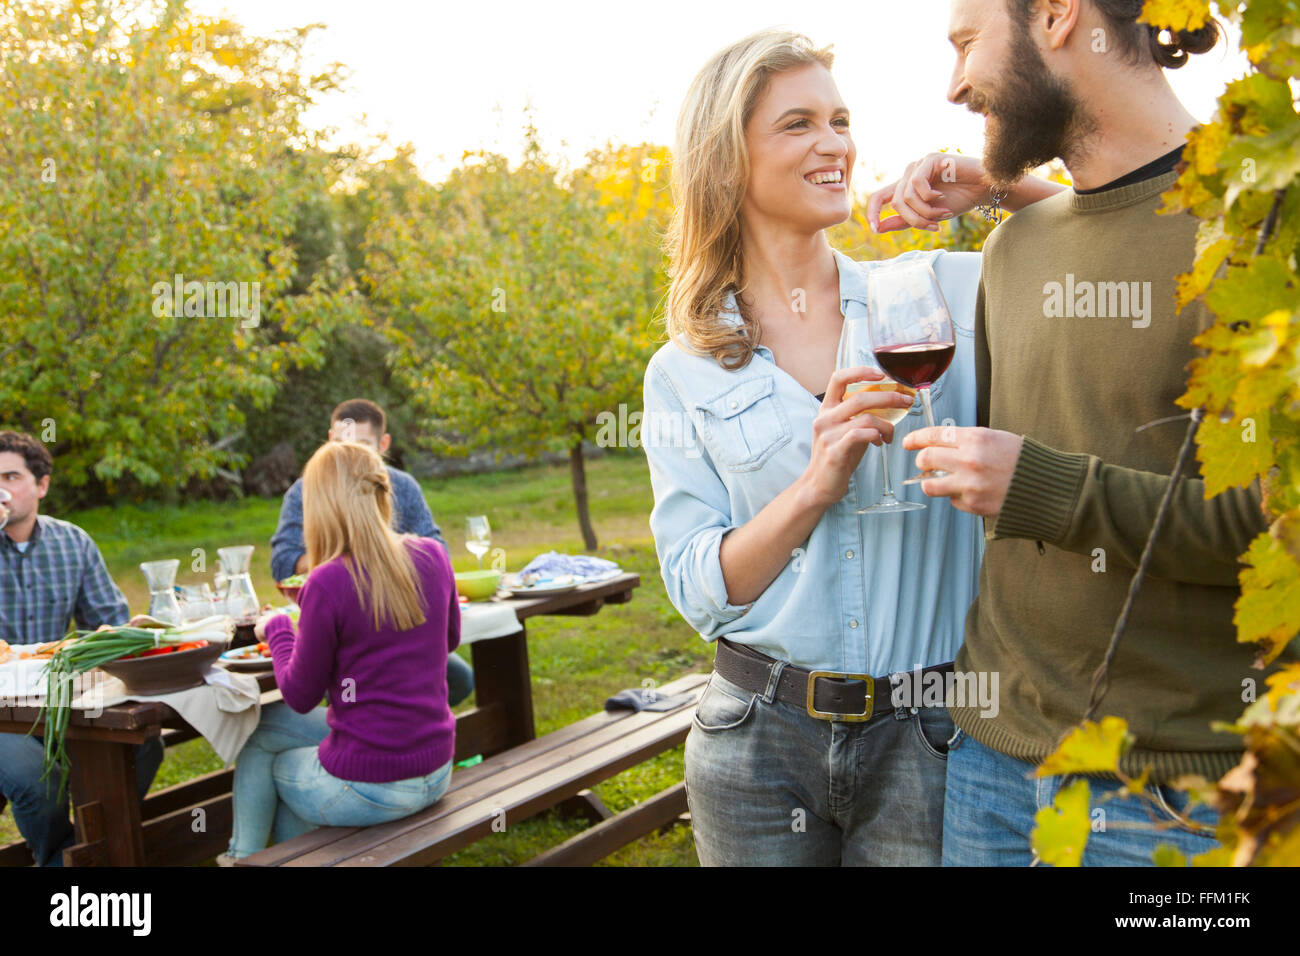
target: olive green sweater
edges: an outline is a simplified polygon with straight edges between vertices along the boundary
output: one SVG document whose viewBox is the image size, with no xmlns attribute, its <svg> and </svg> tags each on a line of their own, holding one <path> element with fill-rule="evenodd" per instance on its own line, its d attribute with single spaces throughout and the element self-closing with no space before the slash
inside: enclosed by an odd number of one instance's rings
<svg viewBox="0 0 1300 956">
<path fill-rule="evenodd" d="M 1176 177 L 1172 174 L 1087 196 L 1068 190 L 1019 212 L 995 230 L 985 245 L 976 330 L 980 424 L 1025 436 L 1002 512 L 986 522 L 987 543 L 977 600 L 969 612 L 958 671 L 998 672 L 998 713 L 975 706 L 953 706 L 953 719 L 968 735 L 1002 753 L 1038 763 L 1087 708 L 1093 674 L 1101 661 L 1187 428 L 1186 418 L 1137 431 L 1139 426 L 1184 412 L 1174 402 L 1184 391 L 1193 338 L 1211 319 L 1199 302 L 1175 312 L 1175 277 L 1192 266 L 1196 221 L 1191 215 L 1156 215 L 1161 195 Z M 1230 490 L 1207 501 L 1195 462 L 1177 490 L 1116 659 L 1099 714 L 1125 717 L 1137 742 L 1122 766 L 1127 773 L 1151 764 L 1154 783 L 1192 772 L 1218 778 L 1240 759 L 1240 737 L 1210 729 L 1212 720 L 1234 720 L 1244 708 L 1243 680 L 1263 686 L 1263 673 L 1252 668 L 1255 645 L 1238 645 L 1231 617 L 1238 593 L 1238 556 L 1265 526 L 1258 487 Z"/>
</svg>

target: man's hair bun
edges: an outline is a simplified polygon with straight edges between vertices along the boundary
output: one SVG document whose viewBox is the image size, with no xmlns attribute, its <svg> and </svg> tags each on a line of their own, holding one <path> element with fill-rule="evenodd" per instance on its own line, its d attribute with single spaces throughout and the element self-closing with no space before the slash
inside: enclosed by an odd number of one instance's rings
<svg viewBox="0 0 1300 956">
<path fill-rule="evenodd" d="M 1221 33 L 1218 23 L 1211 18 L 1201 27 L 1194 30 L 1162 30 L 1150 27 L 1150 46 L 1152 55 L 1157 64 L 1164 68 L 1176 69 L 1184 65 L 1188 60 L 1189 56 L 1207 52 L 1218 43 Z"/>
</svg>

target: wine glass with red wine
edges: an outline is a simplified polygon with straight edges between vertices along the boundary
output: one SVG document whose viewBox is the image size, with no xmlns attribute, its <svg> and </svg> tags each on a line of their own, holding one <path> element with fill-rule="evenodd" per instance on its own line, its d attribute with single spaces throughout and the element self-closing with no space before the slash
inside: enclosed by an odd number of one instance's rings
<svg viewBox="0 0 1300 956">
<path fill-rule="evenodd" d="M 955 355 L 955 336 L 948 307 L 933 270 L 925 260 L 891 265 L 872 277 L 869 322 L 874 356 L 881 369 L 893 379 L 919 391 L 927 424 L 935 425 L 929 389 L 947 369 Z M 945 476 L 942 470 L 931 470 L 905 480 L 907 484 Z"/>
</svg>

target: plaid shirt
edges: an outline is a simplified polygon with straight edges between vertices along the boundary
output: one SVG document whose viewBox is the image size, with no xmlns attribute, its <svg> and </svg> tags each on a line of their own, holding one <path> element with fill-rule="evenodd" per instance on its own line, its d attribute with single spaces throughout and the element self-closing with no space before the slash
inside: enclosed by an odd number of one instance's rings
<svg viewBox="0 0 1300 956">
<path fill-rule="evenodd" d="M 26 552 L 21 552 L 7 533 L 0 533 L 0 638 L 14 645 L 40 643 L 62 638 L 67 632 L 70 619 L 75 616 L 78 628 L 93 629 L 102 624 L 123 624 L 130 618 L 127 602 L 109 574 L 97 546 L 84 530 L 68 522 L 38 514 Z"/>
</svg>

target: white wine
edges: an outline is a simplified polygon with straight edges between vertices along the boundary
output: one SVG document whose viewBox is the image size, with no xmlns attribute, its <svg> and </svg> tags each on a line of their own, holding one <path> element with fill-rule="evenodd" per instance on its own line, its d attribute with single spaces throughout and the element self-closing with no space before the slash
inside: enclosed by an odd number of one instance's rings
<svg viewBox="0 0 1300 956">
<path fill-rule="evenodd" d="M 916 391 L 912 388 L 894 381 L 883 380 L 875 382 L 865 382 L 861 381 L 849 383 L 845 389 L 845 399 L 851 394 L 860 391 L 892 391 L 904 394 L 910 398 L 915 396 Z M 891 424 L 896 424 L 903 419 L 908 412 L 908 408 L 892 406 L 874 409 L 869 413 Z"/>
</svg>

